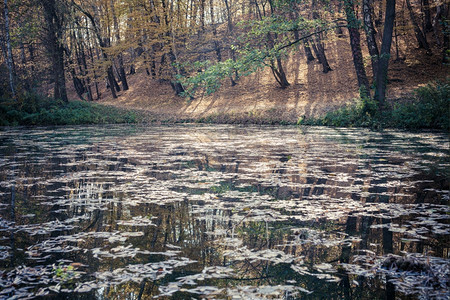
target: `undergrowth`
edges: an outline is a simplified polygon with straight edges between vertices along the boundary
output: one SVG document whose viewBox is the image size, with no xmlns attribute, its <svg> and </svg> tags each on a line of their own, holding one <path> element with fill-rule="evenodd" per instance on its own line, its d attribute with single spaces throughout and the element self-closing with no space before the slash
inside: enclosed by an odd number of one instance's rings
<svg viewBox="0 0 450 300">
<path fill-rule="evenodd" d="M 436 81 L 428 84 L 415 90 L 412 98 L 406 101 L 402 101 L 387 103 L 385 108 L 381 112 L 378 110 L 376 101 L 369 99 L 358 99 L 352 104 L 328 113 L 324 117 L 304 119 L 299 120 L 298 124 L 309 125 L 318 125 L 342 127 L 359 127 L 382 128 L 426 129 L 437 129 L 450 130 L 450 77 L 443 81 Z"/>
<path fill-rule="evenodd" d="M 23 94 L 15 100 L 4 98 L 0 98 L 0 126 L 33 125 L 65 125 L 88 124 L 125 123 L 136 123 L 139 118 L 135 112 L 85 101 L 71 101 L 67 103 L 57 100 L 50 99 L 36 94 Z"/>
</svg>

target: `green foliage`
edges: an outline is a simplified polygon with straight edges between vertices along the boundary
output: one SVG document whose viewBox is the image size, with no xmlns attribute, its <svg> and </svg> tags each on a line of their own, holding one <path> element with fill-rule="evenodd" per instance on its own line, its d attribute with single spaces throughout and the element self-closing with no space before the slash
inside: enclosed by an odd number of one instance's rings
<svg viewBox="0 0 450 300">
<path fill-rule="evenodd" d="M 315 119 L 314 118 L 308 119 L 300 119 L 298 124 L 311 125 L 322 125 L 326 126 L 347 127 L 370 127 L 373 125 L 373 121 L 376 115 L 373 110 L 374 102 L 373 100 L 365 99 L 355 99 L 354 103 L 341 108 L 335 111 L 332 111 L 326 114 L 324 117 Z"/>
<path fill-rule="evenodd" d="M 77 278 L 75 277 L 79 277 L 79 272 L 76 272 L 74 267 L 70 265 L 69 266 L 65 266 L 61 263 L 57 266 L 53 265 L 53 269 L 55 277 L 63 281 L 67 281 Z"/>
<path fill-rule="evenodd" d="M 390 118 L 391 123 L 404 128 L 432 128 L 450 130 L 450 77 L 444 82 L 436 82 L 430 83 L 425 86 L 418 88 L 415 92 L 415 100 L 408 103 L 402 104 L 397 104 L 393 106 Z"/>
<path fill-rule="evenodd" d="M 319 125 L 343 127 L 363 127 L 380 128 L 385 127 L 394 128 L 417 129 L 421 128 L 450 130 L 450 77 L 446 81 L 442 82 L 438 81 L 430 83 L 417 89 L 414 94 L 414 98 L 409 101 L 402 103 L 395 103 L 381 112 L 378 111 L 377 101 L 370 99 L 358 99 L 353 104 L 328 113 L 323 118 L 299 119 L 298 124 L 311 125 Z"/>
<path fill-rule="evenodd" d="M 182 68 L 188 71 L 189 76 L 183 75 L 177 76 L 177 80 L 181 82 L 186 91 L 184 96 L 194 97 L 197 88 L 204 88 L 207 94 L 214 93 L 220 87 L 223 80 L 229 78 L 236 71 L 242 76 L 247 76 L 271 64 L 275 59 L 285 57 L 292 48 L 286 47 L 292 40 L 292 33 L 294 30 L 305 32 L 316 29 L 326 28 L 328 25 L 321 20 L 307 20 L 301 17 L 294 20 L 281 15 L 264 16 L 258 20 L 253 19 L 239 22 L 237 25 L 242 33 L 236 37 L 236 45 L 230 45 L 237 55 L 234 60 L 230 59 L 224 61 L 213 63 L 209 61 L 184 64 Z"/>
<path fill-rule="evenodd" d="M 15 101 L 8 98 L 4 98 L 0 99 L 0 126 L 33 125 L 65 125 L 88 124 L 125 123 L 134 123 L 138 121 L 138 117 L 135 112 L 120 109 L 88 102 L 78 101 L 70 101 L 68 104 L 58 100 L 54 100 L 34 94 L 27 93 L 22 95 Z"/>
</svg>

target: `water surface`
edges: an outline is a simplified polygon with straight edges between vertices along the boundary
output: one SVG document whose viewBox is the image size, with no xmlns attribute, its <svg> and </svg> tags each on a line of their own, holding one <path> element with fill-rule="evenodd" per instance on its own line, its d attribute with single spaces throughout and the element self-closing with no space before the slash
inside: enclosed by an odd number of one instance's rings
<svg viewBox="0 0 450 300">
<path fill-rule="evenodd" d="M 338 299 L 449 298 L 449 140 L 445 134 L 322 128 L 211 126 L 165 126 L 144 128 L 124 125 L 119 126 L 66 127 L 31 129 L 7 129 L 0 132 L 0 298 L 21 297 L 124 299 L 174 298 L 179 299 L 320 299 L 324 297 Z"/>
</svg>

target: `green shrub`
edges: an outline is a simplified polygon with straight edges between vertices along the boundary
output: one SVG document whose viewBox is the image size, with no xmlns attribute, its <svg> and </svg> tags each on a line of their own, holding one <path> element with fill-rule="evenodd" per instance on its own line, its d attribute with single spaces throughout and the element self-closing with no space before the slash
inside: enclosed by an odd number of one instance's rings
<svg viewBox="0 0 450 300">
<path fill-rule="evenodd" d="M 425 86 L 418 88 L 415 92 L 415 99 L 411 102 L 403 104 L 395 104 L 392 109 L 390 121 L 391 125 L 397 124 L 397 127 L 410 128 L 414 129 L 421 128 L 433 128 L 450 130 L 450 78 L 445 82 L 436 82 L 430 83 Z"/>
<path fill-rule="evenodd" d="M 376 101 L 371 99 L 358 99 L 352 104 L 328 113 L 324 116 L 319 118 L 301 119 L 298 123 L 308 125 L 321 125 L 343 127 L 367 127 L 376 128 L 385 127 L 394 128 L 417 129 L 425 128 L 432 129 L 441 129 L 450 130 L 450 77 L 445 81 L 437 81 L 428 84 L 415 90 L 413 97 L 410 101 L 390 105 L 380 112 Z"/>
<path fill-rule="evenodd" d="M 67 103 L 61 101 L 57 101 L 34 94 L 27 93 L 22 95 L 15 101 L 8 99 L 0 99 L 0 126 L 31 125 L 65 125 L 88 124 L 121 123 L 135 123 L 139 121 L 137 114 L 131 111 L 106 106 L 94 103 L 81 101 L 71 101 Z"/>
</svg>

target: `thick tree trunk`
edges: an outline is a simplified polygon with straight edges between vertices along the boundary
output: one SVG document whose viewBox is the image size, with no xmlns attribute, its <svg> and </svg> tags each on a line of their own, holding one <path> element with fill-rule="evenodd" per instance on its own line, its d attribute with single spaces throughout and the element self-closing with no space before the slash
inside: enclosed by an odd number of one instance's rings
<svg viewBox="0 0 450 300">
<path fill-rule="evenodd" d="M 419 24 L 413 10 L 410 0 L 406 0 L 407 7 L 409 12 L 410 16 L 413 26 L 416 38 L 418 42 L 419 48 L 421 48 L 425 49 L 428 55 L 432 55 L 432 52 L 424 34 L 421 29 L 420 30 Z"/>
<path fill-rule="evenodd" d="M 113 98 L 117 98 L 116 89 L 114 83 L 118 84 L 115 81 L 115 80 L 113 72 L 112 66 L 109 66 L 107 70 L 107 77 L 109 85 L 109 87 L 111 91 Z"/>
<path fill-rule="evenodd" d="M 348 26 L 351 47 L 353 60 L 356 73 L 361 96 L 364 97 L 370 97 L 369 82 L 365 70 L 361 48 L 360 43 L 360 35 L 358 27 L 358 21 L 356 17 L 354 9 L 353 0 L 346 0 L 344 4 L 345 6 L 345 10 Z"/>
<path fill-rule="evenodd" d="M 381 48 L 381 53 L 378 62 L 378 71 L 376 85 L 375 98 L 379 103 L 379 108 L 383 109 L 386 93 L 387 79 L 388 67 L 390 56 L 390 51 L 392 40 L 392 36 L 395 17 L 395 0 L 387 0 L 386 3 L 385 24 L 384 25 L 383 38 Z"/>
<path fill-rule="evenodd" d="M 68 102 L 65 77 L 64 64 L 64 50 L 61 39 L 62 39 L 63 22 L 62 17 L 63 13 L 58 14 L 55 0 L 43 0 L 42 3 L 44 10 L 44 15 L 47 25 L 47 39 L 46 43 L 52 65 L 52 73 L 54 84 L 54 98 L 64 100 L 62 101 Z"/>
<path fill-rule="evenodd" d="M 379 56 L 379 52 L 375 37 L 375 29 L 373 25 L 372 19 L 371 8 L 371 0 L 363 0 L 363 7 L 364 29 L 366 34 L 366 38 L 368 50 L 371 57 L 372 72 L 373 76 L 373 81 L 376 82 L 377 66 L 377 60 Z"/>
<path fill-rule="evenodd" d="M 431 32 L 433 29 L 432 21 L 431 16 L 429 0 L 423 0 L 422 3 L 423 5 L 424 21 L 423 31 L 426 32 Z"/>
<path fill-rule="evenodd" d="M 15 92 L 14 75 L 14 66 L 12 53 L 12 49 L 10 39 L 9 20 L 9 16 L 8 5 L 7 0 L 4 0 L 4 10 L 5 32 L 6 54 L 6 59 L 9 76 L 9 83 L 12 97 L 15 98 L 16 90 Z"/>
</svg>

